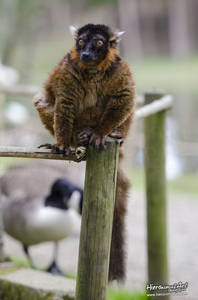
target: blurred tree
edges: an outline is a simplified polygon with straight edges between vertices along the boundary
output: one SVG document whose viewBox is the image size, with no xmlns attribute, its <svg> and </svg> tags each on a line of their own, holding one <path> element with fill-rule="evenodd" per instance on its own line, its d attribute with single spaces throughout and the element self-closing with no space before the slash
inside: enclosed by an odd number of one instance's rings
<svg viewBox="0 0 198 300">
<path fill-rule="evenodd" d="M 21 36 L 18 40 L 20 45 L 21 43 L 24 47 L 24 54 L 21 59 L 21 68 L 22 72 L 21 74 L 23 82 L 28 82 L 31 75 L 31 71 L 34 61 L 34 56 L 36 51 L 36 47 L 39 39 L 40 33 L 40 27 L 41 15 L 43 12 L 42 7 L 43 9 L 43 2 L 47 1 L 33 0 L 35 1 L 27 0 L 18 0 L 17 19 L 17 27 L 16 33 L 18 37 Z"/>
<path fill-rule="evenodd" d="M 112 4 L 112 13 L 114 17 L 114 24 L 117 29 L 126 31 L 127 35 L 123 38 L 120 44 L 120 49 L 121 55 L 124 55 L 129 58 L 134 57 L 138 58 L 142 57 L 142 42 L 140 30 L 139 15 L 139 5 L 138 0 L 87 0 L 87 4 L 91 6 L 92 5 L 97 5 Z"/>
<path fill-rule="evenodd" d="M 1 41 L 2 45 L 1 49 L 2 55 L 2 62 L 6 65 L 12 65 L 15 53 L 18 46 L 25 46 L 25 52 L 22 58 L 22 65 L 26 64 L 26 67 L 21 69 L 29 70 L 30 65 L 33 60 L 32 59 L 38 34 L 38 24 L 35 20 L 38 16 L 40 10 L 41 2 L 40 0 L 36 0 L 32 1 L 28 0 L 2 0 L 2 4 L 1 17 L 2 21 L 1 23 L 2 39 Z M 27 78 L 29 71 L 22 74 L 24 78 Z"/>
<path fill-rule="evenodd" d="M 169 33 L 170 45 L 170 49 L 172 56 L 176 58 L 180 57 L 184 57 L 188 55 L 190 51 L 190 39 L 188 25 L 188 16 L 189 0 L 168 0 L 169 22 Z"/>
<path fill-rule="evenodd" d="M 70 0 L 71 7 L 71 15 L 75 17 L 80 15 L 78 14 L 82 12 L 86 9 L 87 5 L 89 5 L 89 0 L 82 0 L 80 1 L 76 0 L 72 0 L 72 1 Z"/>
<path fill-rule="evenodd" d="M 146 53 L 152 55 L 157 53 L 158 51 L 158 47 L 156 33 L 155 17 L 156 15 L 156 6 L 158 1 L 150 0 L 151 1 L 143 0 L 139 0 L 140 9 L 141 13 L 141 27 L 143 34 L 143 40 L 144 44 L 143 45 Z"/>
<path fill-rule="evenodd" d="M 17 43 L 17 37 L 15 34 L 16 27 L 17 11 L 17 0 L 16 1 L 10 0 L 2 0 L 1 3 L 1 27 L 0 25 L 1 30 L 1 34 L 2 38 L 1 39 L 1 43 L 3 46 L 1 47 L 2 57 L 2 63 L 6 65 L 8 64 L 9 65 L 10 63 L 12 54 L 15 50 Z"/>
<path fill-rule="evenodd" d="M 118 8 L 117 7 L 117 12 L 119 15 L 119 28 L 126 31 L 126 35 L 123 39 L 122 43 L 124 55 L 128 58 L 141 58 L 143 54 L 142 43 L 142 38 L 140 30 L 140 12 L 139 1 L 137 0 L 117 0 L 117 4 Z"/>
</svg>

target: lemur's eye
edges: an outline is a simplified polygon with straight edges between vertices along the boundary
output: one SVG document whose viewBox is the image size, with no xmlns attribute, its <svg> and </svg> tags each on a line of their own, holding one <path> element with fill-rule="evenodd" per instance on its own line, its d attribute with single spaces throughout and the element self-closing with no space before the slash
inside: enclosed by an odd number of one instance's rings
<svg viewBox="0 0 198 300">
<path fill-rule="evenodd" d="M 83 46 L 84 45 L 84 41 L 81 39 L 80 38 L 78 42 L 80 46 Z"/>
<path fill-rule="evenodd" d="M 102 46 L 103 45 L 103 41 L 102 40 L 98 40 L 97 42 L 97 46 Z"/>
</svg>

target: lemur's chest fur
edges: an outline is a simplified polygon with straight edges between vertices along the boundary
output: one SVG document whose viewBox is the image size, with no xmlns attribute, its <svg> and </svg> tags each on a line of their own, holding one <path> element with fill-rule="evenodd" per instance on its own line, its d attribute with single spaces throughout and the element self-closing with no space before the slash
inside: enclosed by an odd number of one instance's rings
<svg viewBox="0 0 198 300">
<path fill-rule="evenodd" d="M 83 101 L 79 101 L 79 113 L 81 113 L 92 107 L 95 107 L 97 103 L 98 97 L 96 89 L 96 88 L 93 84 L 93 86 L 86 89 L 86 93 L 83 99 L 81 100 Z"/>
<path fill-rule="evenodd" d="M 91 78 L 85 82 L 84 89 L 85 87 L 85 94 L 83 98 L 81 99 L 79 99 L 79 105 L 77 109 L 79 115 L 80 114 L 86 112 L 87 110 L 94 109 L 95 111 L 100 110 L 100 113 L 103 109 L 105 104 L 104 101 L 104 85 L 102 80 L 94 77 Z"/>
</svg>

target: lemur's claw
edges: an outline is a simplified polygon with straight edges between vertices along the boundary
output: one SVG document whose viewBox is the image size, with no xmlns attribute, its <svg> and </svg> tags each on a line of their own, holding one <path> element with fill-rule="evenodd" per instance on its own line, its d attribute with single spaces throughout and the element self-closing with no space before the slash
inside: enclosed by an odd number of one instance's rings
<svg viewBox="0 0 198 300">
<path fill-rule="evenodd" d="M 57 144 L 53 144 L 47 143 L 45 144 L 41 144 L 43 145 L 38 146 L 38 148 L 43 148 L 51 150 L 52 153 L 64 153 L 63 149 L 61 147 L 63 146 L 58 147 L 58 146 L 55 145 Z"/>
<path fill-rule="evenodd" d="M 121 145 L 123 143 L 123 139 L 121 134 L 114 131 L 113 131 L 109 134 L 109 138 L 110 137 L 115 139 L 117 143 Z"/>
<path fill-rule="evenodd" d="M 66 156 L 70 156 L 72 154 L 72 150 L 68 147 L 69 148 L 65 148 L 64 151 L 64 155 Z"/>
<path fill-rule="evenodd" d="M 95 133 L 94 132 L 91 136 L 90 141 L 89 139 L 89 144 L 93 145 L 97 150 L 101 149 L 105 149 L 105 137 Z"/>
<path fill-rule="evenodd" d="M 55 145 L 54 144 L 46 143 L 47 144 L 42 144 L 37 147 L 40 148 L 44 148 L 52 150 L 53 149 Z"/>
</svg>

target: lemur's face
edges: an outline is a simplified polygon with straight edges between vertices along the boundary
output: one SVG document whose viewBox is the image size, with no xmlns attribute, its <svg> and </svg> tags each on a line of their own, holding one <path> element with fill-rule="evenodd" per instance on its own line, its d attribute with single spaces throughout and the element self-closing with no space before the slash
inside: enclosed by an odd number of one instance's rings
<svg viewBox="0 0 198 300">
<path fill-rule="evenodd" d="M 81 33 L 77 36 L 76 42 L 77 50 L 79 54 L 80 60 L 84 62 L 85 63 L 98 63 L 105 59 L 106 56 L 108 51 L 109 45 L 108 37 L 104 35 L 101 33 L 96 33 L 92 32 L 89 30 L 86 31 Z"/>
<path fill-rule="evenodd" d="M 124 32 L 117 32 L 119 31 L 113 32 L 108 26 L 101 24 L 87 24 L 80 28 L 76 28 L 75 26 L 70 26 L 70 30 L 76 41 L 76 45 L 75 50 L 80 59 L 84 64 L 93 65 L 97 64 L 103 61 L 110 52 L 112 52 L 115 54 L 116 50 L 118 54 L 117 48 L 120 37 Z"/>
</svg>

